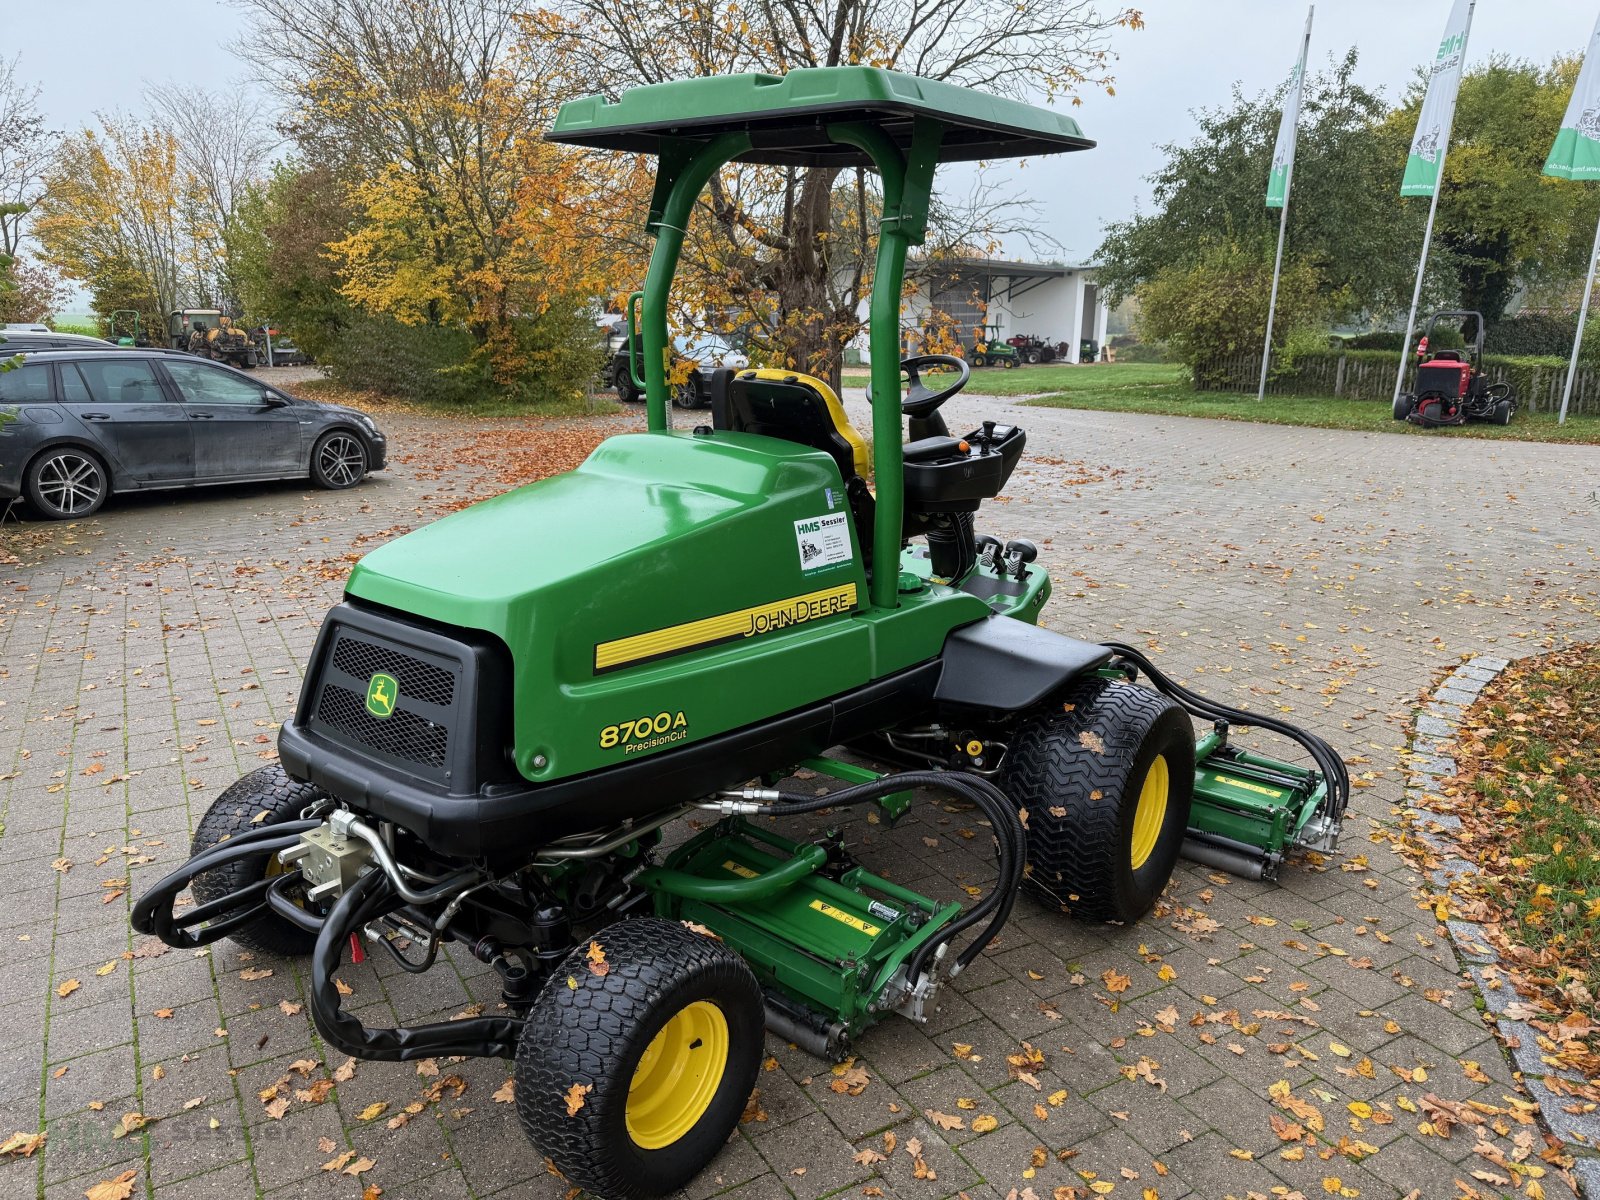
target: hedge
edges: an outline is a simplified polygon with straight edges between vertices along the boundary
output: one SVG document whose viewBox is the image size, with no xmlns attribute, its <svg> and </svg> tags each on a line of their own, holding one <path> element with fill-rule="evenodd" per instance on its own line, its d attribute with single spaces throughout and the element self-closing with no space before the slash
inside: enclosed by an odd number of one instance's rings
<svg viewBox="0 0 1600 1200">
<path fill-rule="evenodd" d="M 1392 397 L 1399 352 L 1359 350 L 1298 355 L 1292 364 L 1274 364 L 1266 387 L 1269 394 L 1317 396 L 1389 402 Z M 1568 361 L 1562 357 L 1485 355 L 1484 372 L 1493 381 L 1510 382 L 1526 412 L 1554 411 L 1559 405 Z M 1208 363 L 1199 377 L 1223 381 L 1203 390 L 1253 392 L 1258 389 L 1260 356 L 1242 353 Z M 1574 384 L 1570 412 L 1600 412 L 1600 368 L 1580 365 Z"/>
</svg>

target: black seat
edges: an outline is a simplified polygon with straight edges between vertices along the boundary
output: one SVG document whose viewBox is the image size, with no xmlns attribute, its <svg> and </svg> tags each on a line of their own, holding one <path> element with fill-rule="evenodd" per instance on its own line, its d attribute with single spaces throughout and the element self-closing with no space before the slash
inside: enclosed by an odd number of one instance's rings
<svg viewBox="0 0 1600 1200">
<path fill-rule="evenodd" d="M 711 383 L 713 427 L 719 430 L 757 434 L 779 438 L 828 453 L 838 465 L 844 485 L 870 471 L 866 444 L 849 421 L 833 391 L 821 380 L 803 374 L 766 370 L 747 370 L 734 373 L 715 371 Z"/>
</svg>

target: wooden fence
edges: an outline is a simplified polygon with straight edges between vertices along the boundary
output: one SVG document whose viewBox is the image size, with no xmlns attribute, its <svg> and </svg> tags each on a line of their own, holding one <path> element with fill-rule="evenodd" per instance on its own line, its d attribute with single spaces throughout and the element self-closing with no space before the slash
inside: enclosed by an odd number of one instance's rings
<svg viewBox="0 0 1600 1200">
<path fill-rule="evenodd" d="M 1398 356 L 1357 352 L 1301 355 L 1292 369 L 1269 376 L 1266 392 L 1270 395 L 1321 396 L 1388 403 L 1392 398 Z M 1566 370 L 1565 365 L 1546 365 L 1486 358 L 1484 373 L 1493 382 L 1511 382 L 1523 411 L 1552 413 L 1559 410 Z M 1259 354 L 1247 353 L 1215 359 L 1195 374 L 1206 381 L 1199 389 L 1253 393 L 1258 386 L 1261 363 Z M 1600 415 L 1600 368 L 1580 366 L 1575 377 L 1568 413 Z"/>
</svg>

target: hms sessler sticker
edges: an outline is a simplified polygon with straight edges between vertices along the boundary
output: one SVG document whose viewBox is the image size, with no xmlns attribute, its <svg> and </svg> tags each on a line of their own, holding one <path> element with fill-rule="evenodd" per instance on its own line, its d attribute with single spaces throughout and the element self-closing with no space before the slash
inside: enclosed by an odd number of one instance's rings
<svg viewBox="0 0 1600 1200">
<path fill-rule="evenodd" d="M 853 561 L 848 512 L 838 512 L 800 520 L 794 522 L 797 549 L 802 572 L 807 573 Z"/>
</svg>

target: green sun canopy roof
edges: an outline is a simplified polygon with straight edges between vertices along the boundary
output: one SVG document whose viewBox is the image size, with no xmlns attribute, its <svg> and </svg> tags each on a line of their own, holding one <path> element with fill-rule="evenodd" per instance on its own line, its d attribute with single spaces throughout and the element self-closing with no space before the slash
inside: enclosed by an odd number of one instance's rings
<svg viewBox="0 0 1600 1200">
<path fill-rule="evenodd" d="M 748 132 L 754 147 L 737 160 L 778 165 L 833 166 L 873 165 L 859 148 L 832 141 L 827 127 L 842 123 L 864 123 L 883 129 L 903 150 L 909 146 L 915 117 L 931 118 L 946 126 L 938 158 L 945 162 L 1029 156 L 1092 148 L 1076 121 L 1060 113 L 951 84 L 868 66 L 801 68 L 784 75 L 748 74 L 688 79 L 628 89 L 615 102 L 598 95 L 565 103 L 546 137 L 558 142 L 658 156 L 664 143 L 706 140 L 727 132 Z"/>
</svg>

